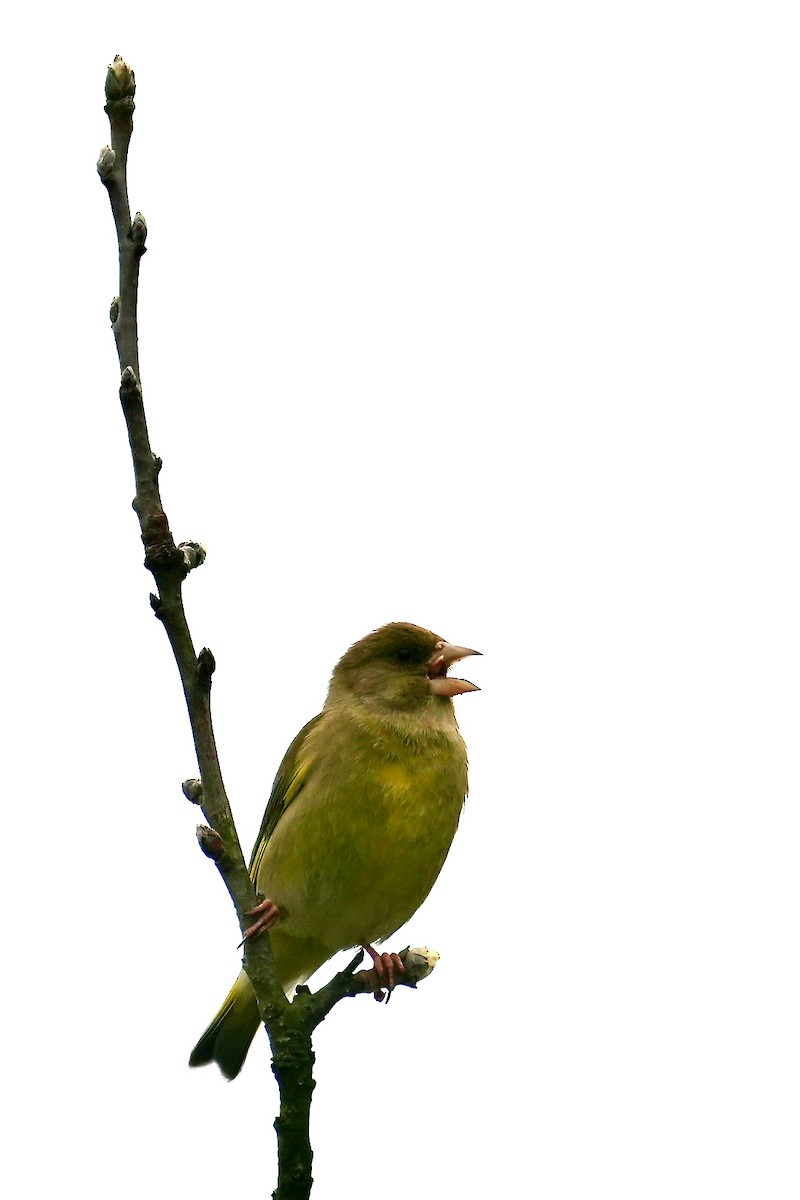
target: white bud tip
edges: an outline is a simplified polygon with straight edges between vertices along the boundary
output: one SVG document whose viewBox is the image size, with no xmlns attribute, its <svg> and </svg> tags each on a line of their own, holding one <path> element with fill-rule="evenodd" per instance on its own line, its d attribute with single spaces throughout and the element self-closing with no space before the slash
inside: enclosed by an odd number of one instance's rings
<svg viewBox="0 0 800 1200">
<path fill-rule="evenodd" d="M 404 959 L 406 970 L 406 977 L 411 980 L 420 980 L 425 978 L 432 972 L 440 958 L 439 953 L 426 947 L 417 947 L 409 949 L 405 954 Z"/>
</svg>

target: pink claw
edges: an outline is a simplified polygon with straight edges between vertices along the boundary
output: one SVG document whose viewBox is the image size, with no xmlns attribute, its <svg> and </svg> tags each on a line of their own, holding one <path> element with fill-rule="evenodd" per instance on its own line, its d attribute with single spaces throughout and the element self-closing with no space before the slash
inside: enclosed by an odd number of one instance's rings
<svg viewBox="0 0 800 1200">
<path fill-rule="evenodd" d="M 389 995 L 395 986 L 395 976 L 405 974 L 405 968 L 399 954 L 386 952 L 380 953 L 368 944 L 363 944 L 361 948 L 372 957 L 375 979 L 375 999 L 381 1002 L 384 998 L 383 985 L 387 986 Z"/>
<path fill-rule="evenodd" d="M 268 930 L 276 923 L 280 914 L 278 906 L 271 899 L 265 899 L 252 909 L 246 911 L 246 915 L 258 917 L 256 921 L 244 931 L 243 942 Z"/>
</svg>

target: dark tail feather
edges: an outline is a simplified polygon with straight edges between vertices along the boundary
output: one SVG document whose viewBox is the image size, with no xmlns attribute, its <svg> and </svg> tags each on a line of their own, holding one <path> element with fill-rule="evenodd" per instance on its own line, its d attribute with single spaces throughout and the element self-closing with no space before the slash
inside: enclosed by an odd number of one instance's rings
<svg viewBox="0 0 800 1200">
<path fill-rule="evenodd" d="M 236 1077 L 240 1071 L 260 1022 L 256 998 L 246 974 L 242 971 L 219 1011 L 192 1051 L 189 1061 L 190 1067 L 201 1066 L 215 1061 L 228 1080 Z"/>
</svg>

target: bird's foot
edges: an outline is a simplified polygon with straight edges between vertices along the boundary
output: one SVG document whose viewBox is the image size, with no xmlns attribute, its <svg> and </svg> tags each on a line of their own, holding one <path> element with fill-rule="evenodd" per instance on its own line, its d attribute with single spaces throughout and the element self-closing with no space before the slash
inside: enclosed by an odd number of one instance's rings
<svg viewBox="0 0 800 1200">
<path fill-rule="evenodd" d="M 379 1003 L 390 996 L 396 981 L 396 977 L 405 973 L 405 967 L 399 954 L 386 952 L 380 953 L 368 944 L 363 944 L 361 948 L 370 955 L 373 963 L 374 987 L 374 997 Z M 384 985 L 388 990 L 385 996 L 383 989 Z"/>
<path fill-rule="evenodd" d="M 241 945 L 246 941 L 268 930 L 277 922 L 280 912 L 278 906 L 271 900 L 266 898 L 250 910 L 246 910 L 245 915 L 257 917 L 256 921 L 244 931 L 243 938 Z"/>
</svg>

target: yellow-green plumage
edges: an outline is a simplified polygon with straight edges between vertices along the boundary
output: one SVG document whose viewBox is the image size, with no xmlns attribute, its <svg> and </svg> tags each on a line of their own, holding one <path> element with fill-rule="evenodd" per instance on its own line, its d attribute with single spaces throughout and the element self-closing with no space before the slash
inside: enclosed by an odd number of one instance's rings
<svg viewBox="0 0 800 1200">
<path fill-rule="evenodd" d="M 458 652 L 449 661 L 468 653 L 415 626 L 395 622 L 353 645 L 334 670 L 325 707 L 293 740 L 278 771 L 250 865 L 256 890 L 276 903 L 282 915 L 269 934 L 279 977 L 287 992 L 341 949 L 386 939 L 412 916 L 434 884 L 451 845 L 467 790 L 467 754 L 456 723 L 451 696 L 472 687 L 443 677 L 447 665 L 436 664 L 440 646 Z M 229 1079 L 237 1075 L 259 1023 L 255 997 L 243 971 L 218 1014 L 193 1051 L 191 1066 L 216 1060 Z"/>
</svg>

